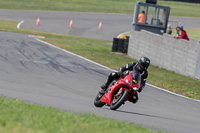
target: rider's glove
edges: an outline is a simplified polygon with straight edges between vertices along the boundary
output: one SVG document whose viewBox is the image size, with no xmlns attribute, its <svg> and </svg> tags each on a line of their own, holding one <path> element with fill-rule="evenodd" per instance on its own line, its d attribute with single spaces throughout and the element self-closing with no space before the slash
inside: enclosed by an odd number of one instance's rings
<svg viewBox="0 0 200 133">
<path fill-rule="evenodd" d="M 121 71 L 119 71 L 118 74 L 119 76 L 123 76 L 123 72 Z"/>
</svg>

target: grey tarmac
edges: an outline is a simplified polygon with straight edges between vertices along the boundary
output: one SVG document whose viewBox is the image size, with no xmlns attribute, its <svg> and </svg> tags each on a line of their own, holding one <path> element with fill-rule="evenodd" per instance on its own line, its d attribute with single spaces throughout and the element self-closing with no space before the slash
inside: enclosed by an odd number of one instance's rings
<svg viewBox="0 0 200 133">
<path fill-rule="evenodd" d="M 93 113 L 102 116 L 116 119 L 117 120 L 129 122 L 151 128 L 173 133 L 198 133 L 200 129 L 199 125 L 200 121 L 200 116 L 199 112 L 200 108 L 200 102 L 180 97 L 147 85 L 142 93 L 139 94 L 139 103 L 134 104 L 127 102 L 115 111 L 109 110 L 109 107 L 105 106 L 101 108 L 97 108 L 93 105 L 93 101 L 97 93 L 100 89 L 99 86 L 104 83 L 108 75 L 112 70 L 106 68 L 69 53 L 41 42 L 33 38 L 28 37 L 28 35 L 5 32 L 0 32 L 0 75 L 0 95 L 12 98 L 16 98 L 28 102 L 38 104 L 49 107 L 50 106 L 62 110 L 80 113 Z"/>
</svg>

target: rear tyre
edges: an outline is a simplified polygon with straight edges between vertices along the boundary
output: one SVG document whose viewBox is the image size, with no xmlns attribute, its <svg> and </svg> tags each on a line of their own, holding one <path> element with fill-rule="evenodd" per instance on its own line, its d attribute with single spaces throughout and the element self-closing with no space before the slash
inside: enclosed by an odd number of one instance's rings
<svg viewBox="0 0 200 133">
<path fill-rule="evenodd" d="M 102 107 L 106 104 L 103 102 L 101 102 L 101 99 L 103 95 L 99 93 L 98 93 L 94 100 L 94 105 L 97 107 Z"/>
<path fill-rule="evenodd" d="M 115 110 L 119 108 L 125 101 L 128 97 L 129 96 L 129 92 L 127 90 L 123 90 L 123 92 L 119 95 L 116 94 L 115 96 L 114 94 L 110 107 L 111 110 Z"/>
</svg>

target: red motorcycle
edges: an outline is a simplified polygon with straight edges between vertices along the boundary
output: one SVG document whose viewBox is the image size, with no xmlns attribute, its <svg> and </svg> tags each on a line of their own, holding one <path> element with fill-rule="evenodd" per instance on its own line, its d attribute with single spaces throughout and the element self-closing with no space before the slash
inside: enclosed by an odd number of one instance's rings
<svg viewBox="0 0 200 133">
<path fill-rule="evenodd" d="M 137 92 L 140 87 L 140 80 L 141 74 L 137 71 L 128 71 L 123 75 L 125 76 L 119 76 L 121 77 L 117 80 L 113 80 L 112 82 L 105 91 L 105 93 L 103 93 L 100 91 L 97 95 L 94 100 L 94 105 L 97 107 L 103 107 L 106 103 L 109 107 L 110 106 L 111 111 L 112 110 L 116 110 L 117 109 L 124 103 L 132 97 L 134 96 L 136 90 Z"/>
</svg>

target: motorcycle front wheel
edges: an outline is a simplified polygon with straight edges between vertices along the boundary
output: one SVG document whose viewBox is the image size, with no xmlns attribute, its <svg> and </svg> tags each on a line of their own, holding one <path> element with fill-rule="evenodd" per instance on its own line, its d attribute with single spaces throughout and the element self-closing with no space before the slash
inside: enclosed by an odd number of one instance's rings
<svg viewBox="0 0 200 133">
<path fill-rule="evenodd" d="M 102 100 L 101 99 L 103 95 L 99 93 L 98 93 L 94 100 L 94 105 L 97 107 L 101 107 L 105 105 L 105 103 L 100 101 Z"/>
<path fill-rule="evenodd" d="M 119 95 L 116 94 L 115 96 L 114 94 L 110 107 L 111 110 L 115 110 L 119 108 L 125 101 L 128 97 L 129 96 L 129 92 L 127 90 L 123 90 L 123 92 Z"/>
</svg>

